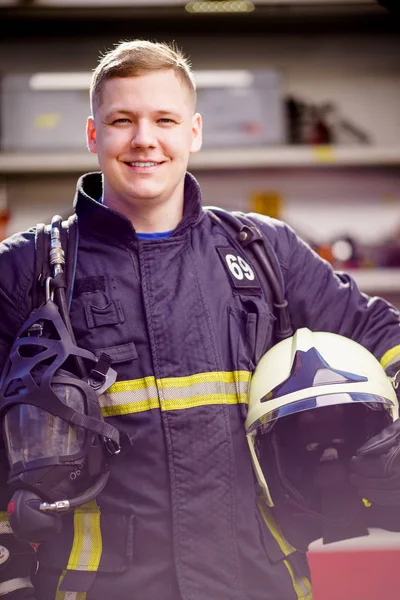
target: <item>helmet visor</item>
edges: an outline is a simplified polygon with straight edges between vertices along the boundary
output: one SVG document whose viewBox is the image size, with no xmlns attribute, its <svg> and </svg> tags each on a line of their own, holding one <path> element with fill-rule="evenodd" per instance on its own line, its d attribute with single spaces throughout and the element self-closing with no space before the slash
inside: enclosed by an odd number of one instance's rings
<svg viewBox="0 0 400 600">
<path fill-rule="evenodd" d="M 316 396 L 314 396 L 282 405 L 271 410 L 252 423 L 248 429 L 248 433 L 254 432 L 259 429 L 263 434 L 271 429 L 278 419 L 290 415 L 322 407 L 349 404 L 361 403 L 367 405 L 370 409 L 378 411 L 385 410 L 390 413 L 393 408 L 393 403 L 384 397 L 370 394 L 360 393 L 335 393 Z"/>
</svg>

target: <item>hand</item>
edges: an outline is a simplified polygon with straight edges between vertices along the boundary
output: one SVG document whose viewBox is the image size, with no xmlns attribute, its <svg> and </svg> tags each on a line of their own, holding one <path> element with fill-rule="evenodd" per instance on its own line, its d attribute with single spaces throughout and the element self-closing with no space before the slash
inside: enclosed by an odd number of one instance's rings
<svg viewBox="0 0 400 600">
<path fill-rule="evenodd" d="M 0 597 L 5 600 L 9 597 L 18 600 L 34 600 L 34 589 L 30 579 L 32 569 L 35 559 L 35 555 L 34 551 L 29 544 L 19 542 L 12 533 L 2 533 L 0 536 Z"/>
<path fill-rule="evenodd" d="M 350 481 L 358 490 L 362 497 L 374 504 L 390 506 L 400 505 L 400 418 L 384 429 L 377 435 L 373 437 L 360 448 L 350 462 Z"/>
</svg>

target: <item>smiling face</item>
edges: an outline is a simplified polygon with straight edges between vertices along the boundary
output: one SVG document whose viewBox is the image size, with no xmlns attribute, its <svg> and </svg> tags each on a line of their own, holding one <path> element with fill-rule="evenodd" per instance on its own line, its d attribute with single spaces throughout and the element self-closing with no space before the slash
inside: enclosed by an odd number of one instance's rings
<svg viewBox="0 0 400 600">
<path fill-rule="evenodd" d="M 187 87 L 171 68 L 131 77 L 115 77 L 105 81 L 101 93 L 101 101 L 93 117 L 88 118 L 87 139 L 89 150 L 97 155 L 104 179 L 104 204 L 130 218 L 135 213 L 166 205 L 182 217 L 184 180 L 190 154 L 198 151 L 201 146 L 201 116 L 194 113 L 193 99 Z"/>
</svg>

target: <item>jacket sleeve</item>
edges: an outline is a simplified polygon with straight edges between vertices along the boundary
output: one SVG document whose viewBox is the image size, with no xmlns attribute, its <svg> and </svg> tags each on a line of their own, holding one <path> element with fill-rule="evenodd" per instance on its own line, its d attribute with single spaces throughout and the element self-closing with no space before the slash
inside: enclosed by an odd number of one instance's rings
<svg viewBox="0 0 400 600">
<path fill-rule="evenodd" d="M 293 330 L 306 326 L 315 331 L 326 331 L 340 334 L 356 341 L 364 346 L 376 356 L 384 368 L 397 363 L 400 359 L 400 315 L 396 308 L 380 297 L 371 297 L 361 292 L 350 275 L 343 272 L 335 272 L 330 264 L 315 253 L 306 242 L 300 239 L 290 227 L 279 221 L 258 215 L 252 216 L 272 245 L 280 263 Z"/>
<path fill-rule="evenodd" d="M 19 329 L 29 314 L 31 309 L 30 293 L 33 274 L 33 248 L 31 242 L 31 236 L 17 235 L 0 245 L 0 374 L 3 369 L 12 343 Z M 0 600 L 35 600 L 35 594 L 31 579 L 31 574 L 35 564 L 35 552 L 29 544 L 17 541 L 8 522 L 6 510 L 10 495 L 7 483 L 9 467 L 2 435 L 2 426 L 0 426 Z"/>
<path fill-rule="evenodd" d="M 0 600 L 35 600 L 34 588 L 31 582 L 31 574 L 35 564 L 35 553 L 32 547 L 28 544 L 17 540 L 14 535 L 8 522 L 7 514 L 5 510 L 8 503 L 10 494 L 6 484 L 8 475 L 8 462 L 4 445 L 2 438 L 0 433 Z"/>
</svg>

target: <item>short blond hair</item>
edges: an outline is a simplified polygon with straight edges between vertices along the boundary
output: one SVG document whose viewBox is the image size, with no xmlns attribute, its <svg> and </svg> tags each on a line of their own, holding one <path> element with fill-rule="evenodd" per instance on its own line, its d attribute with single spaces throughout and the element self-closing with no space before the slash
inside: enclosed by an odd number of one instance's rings
<svg viewBox="0 0 400 600">
<path fill-rule="evenodd" d="M 101 93 L 105 81 L 115 77 L 128 77 L 142 75 L 146 73 L 167 69 L 172 69 L 188 89 L 194 106 L 196 102 L 196 88 L 189 60 L 175 44 L 162 43 L 145 40 L 122 41 L 112 50 L 103 55 L 93 73 L 90 90 L 90 100 L 92 115 L 101 103 Z"/>
</svg>

